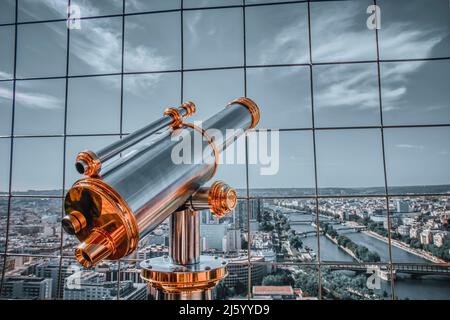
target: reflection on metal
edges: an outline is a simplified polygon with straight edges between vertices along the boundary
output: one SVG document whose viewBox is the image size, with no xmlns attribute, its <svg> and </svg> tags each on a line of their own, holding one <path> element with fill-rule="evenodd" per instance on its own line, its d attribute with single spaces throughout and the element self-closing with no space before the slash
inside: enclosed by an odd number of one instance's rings
<svg viewBox="0 0 450 320">
<path fill-rule="evenodd" d="M 255 128 L 258 123 L 259 123 L 260 119 L 260 112 L 259 108 L 254 101 L 250 99 L 245 97 L 241 97 L 233 101 L 228 105 L 232 106 L 231 105 L 239 104 L 244 106 L 248 109 L 250 113 L 252 118 L 252 122 L 250 126 L 250 129 Z"/>
<path fill-rule="evenodd" d="M 76 158 L 76 162 L 75 165 L 78 172 L 87 176 L 96 176 L 100 172 L 102 165 L 101 161 L 97 155 L 97 154 L 92 151 L 88 150 L 80 151 Z"/>
<path fill-rule="evenodd" d="M 206 139 L 213 150 L 214 162 L 214 168 L 211 172 L 210 177 L 211 179 L 215 174 L 216 173 L 219 161 L 219 150 L 214 140 L 207 134 L 206 130 L 197 126 L 193 124 L 187 123 L 182 123 L 181 126 L 184 127 L 191 128 L 197 131 L 198 132 Z"/>
<path fill-rule="evenodd" d="M 216 286 L 218 282 L 227 276 L 226 260 L 215 257 L 200 255 L 200 222 L 198 210 L 210 209 L 217 216 L 222 217 L 234 209 L 237 202 L 236 190 L 221 181 L 217 181 L 209 188 L 201 188 L 177 211 L 170 216 L 169 257 L 161 257 L 149 259 L 141 263 L 142 271 L 142 278 L 148 282 L 151 287 L 155 289 L 154 299 L 177 300 L 188 300 L 211 299 L 211 289 Z"/>
<path fill-rule="evenodd" d="M 173 263 L 179 265 L 189 265 L 198 263 L 200 258 L 200 237 L 199 232 L 200 224 L 200 220 L 198 212 L 187 209 L 174 212 L 170 218 L 169 249 L 169 253 Z"/>
<path fill-rule="evenodd" d="M 202 187 L 195 194 L 190 197 L 182 207 L 170 216 L 170 222 L 169 253 L 174 264 L 187 265 L 199 262 L 200 253 L 199 218 L 197 211 L 206 210 L 211 210 L 212 214 L 218 217 L 222 217 L 229 213 L 236 207 L 237 201 L 237 194 L 235 189 L 220 181 L 216 181 L 210 188 Z"/>
<path fill-rule="evenodd" d="M 230 212 L 236 207 L 237 203 L 237 195 L 236 190 L 228 185 L 221 181 L 215 181 L 210 188 L 206 188 L 202 187 L 187 201 L 186 205 L 190 207 L 190 209 L 194 211 L 198 211 L 207 209 L 211 210 L 211 213 L 217 217 L 220 218 L 224 216 Z"/>
<path fill-rule="evenodd" d="M 76 168 L 88 176 L 77 181 L 68 192 L 65 199 L 66 216 L 62 220 L 64 231 L 77 237 L 81 242 L 74 253 L 77 259 L 84 267 L 91 267 L 105 259 L 118 259 L 132 253 L 141 239 L 170 217 L 170 256 L 166 258 L 151 259 L 143 262 L 143 278 L 160 293 L 155 298 L 176 299 L 210 298 L 212 288 L 227 275 L 226 260 L 200 255 L 198 210 L 210 209 L 215 216 L 222 217 L 233 210 L 237 202 L 236 190 L 221 182 L 216 182 L 209 188 L 201 187 L 216 173 L 219 153 L 246 131 L 254 127 L 260 119 L 259 110 L 255 103 L 247 98 L 241 98 L 232 102 L 225 108 L 204 122 L 202 128 L 182 122 L 195 112 L 195 104 L 188 102 L 176 109 L 167 109 L 164 117 L 139 130 L 120 141 L 107 146 L 98 152 L 84 151 L 78 155 Z M 192 159 L 202 159 L 185 163 L 174 163 L 172 156 L 173 149 L 180 143 L 172 135 L 184 137 L 198 135 L 203 148 L 192 148 Z M 148 137 L 159 134 L 161 129 L 167 129 L 171 134 L 163 134 L 151 144 L 139 151 L 115 161 L 109 166 L 102 169 L 102 163 Z M 222 133 L 213 139 L 206 133 L 209 128 Z M 233 129 L 234 135 L 226 135 L 228 129 Z M 189 140 L 194 145 L 195 138 Z"/>
<path fill-rule="evenodd" d="M 96 152 L 88 150 L 81 151 L 77 156 L 75 165 L 78 172 L 87 176 L 93 177 L 99 175 L 102 168 L 102 164 L 106 161 L 121 153 L 123 151 L 155 133 L 161 130 L 171 127 L 176 127 L 180 125 L 182 121 L 192 115 L 196 110 L 196 105 L 192 102 L 187 102 L 182 104 L 179 108 L 169 108 L 164 112 L 163 117 L 138 130 L 118 141 L 107 146 Z"/>
<path fill-rule="evenodd" d="M 129 254 L 134 251 L 137 246 L 139 238 L 138 226 L 131 210 L 119 194 L 105 182 L 97 178 L 85 178 L 76 182 L 68 192 L 65 199 L 65 208 L 66 214 L 62 222 L 64 230 L 68 233 L 76 236 L 82 243 L 76 248 L 75 255 L 78 261 L 85 267 L 90 267 L 102 260 L 107 258 L 112 259 L 118 259 Z"/>
<path fill-rule="evenodd" d="M 211 299 L 211 289 L 215 287 L 218 283 L 228 275 L 226 266 L 227 266 L 226 260 L 211 256 L 201 256 L 200 262 L 192 265 L 177 265 L 172 263 L 170 257 L 159 257 L 143 261 L 141 264 L 142 270 L 141 277 L 156 289 L 157 294 L 153 297 L 154 299 L 175 300 L 188 300 Z"/>
</svg>

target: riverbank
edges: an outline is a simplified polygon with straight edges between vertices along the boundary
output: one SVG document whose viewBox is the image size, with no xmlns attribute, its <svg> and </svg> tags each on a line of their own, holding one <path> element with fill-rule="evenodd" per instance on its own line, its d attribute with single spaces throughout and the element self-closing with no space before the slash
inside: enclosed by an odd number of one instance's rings
<svg viewBox="0 0 450 320">
<path fill-rule="evenodd" d="M 337 239 L 336 239 L 325 233 L 325 237 L 334 243 L 339 248 L 345 252 L 355 260 L 359 263 L 362 263 L 362 261 L 358 258 L 356 256 L 351 250 L 342 246 L 338 243 Z"/>
<path fill-rule="evenodd" d="M 445 263 L 447 262 L 443 260 L 412 248 L 395 239 L 391 239 L 391 244 L 396 247 L 403 250 L 415 255 L 421 258 L 425 259 L 434 263 Z M 387 244 L 389 244 L 389 239 L 380 235 L 379 234 L 372 231 L 366 230 L 368 231 L 360 231 L 363 233 L 378 240 L 385 242 Z"/>
</svg>

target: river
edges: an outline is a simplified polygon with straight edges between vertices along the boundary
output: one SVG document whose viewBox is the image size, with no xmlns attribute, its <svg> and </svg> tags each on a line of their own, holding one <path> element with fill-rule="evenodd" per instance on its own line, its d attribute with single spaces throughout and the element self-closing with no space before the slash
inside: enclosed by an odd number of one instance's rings
<svg viewBox="0 0 450 320">
<path fill-rule="evenodd" d="M 395 292 L 398 299 L 450 299 L 450 277 L 440 276 L 423 276 L 415 278 L 406 274 L 397 274 L 397 278 L 394 284 Z M 335 225 L 334 227 L 340 234 L 344 234 L 357 244 L 365 246 L 370 250 L 379 254 L 382 262 L 389 262 L 389 255 L 388 244 L 382 241 L 361 232 L 349 231 L 338 231 L 345 226 Z M 320 246 L 320 257 L 322 262 L 349 262 L 354 261 L 352 257 L 342 250 L 322 234 L 319 238 Z M 393 262 L 412 263 L 423 263 L 428 261 L 413 254 L 392 245 L 392 256 Z M 317 254 L 317 237 L 309 235 L 308 237 L 302 239 L 303 245 L 313 249 Z M 308 214 L 289 214 L 291 221 L 301 221 L 305 222 L 312 221 L 312 215 Z M 299 233 L 316 230 L 313 226 L 305 224 L 297 225 L 292 223 L 291 228 Z M 382 281 L 382 290 L 391 293 L 390 284 L 386 281 Z"/>
</svg>

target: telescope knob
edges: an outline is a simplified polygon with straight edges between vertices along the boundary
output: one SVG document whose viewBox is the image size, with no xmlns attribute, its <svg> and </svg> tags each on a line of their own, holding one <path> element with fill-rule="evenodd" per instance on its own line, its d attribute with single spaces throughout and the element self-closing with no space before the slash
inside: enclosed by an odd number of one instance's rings
<svg viewBox="0 0 450 320">
<path fill-rule="evenodd" d="M 235 189 L 231 187 L 227 184 L 222 181 L 215 181 L 211 187 L 203 187 L 198 190 L 190 199 L 185 205 L 189 207 L 194 211 L 198 211 L 208 209 L 210 209 L 213 215 L 220 218 L 223 217 L 229 213 L 236 207 L 237 203 L 237 193 Z"/>
<path fill-rule="evenodd" d="M 237 203 L 237 193 L 235 189 L 231 187 L 227 184 L 221 181 L 216 181 L 210 188 L 209 192 L 208 201 L 209 206 L 213 215 L 217 217 L 222 217 L 226 215 L 232 211 L 236 207 Z"/>
</svg>

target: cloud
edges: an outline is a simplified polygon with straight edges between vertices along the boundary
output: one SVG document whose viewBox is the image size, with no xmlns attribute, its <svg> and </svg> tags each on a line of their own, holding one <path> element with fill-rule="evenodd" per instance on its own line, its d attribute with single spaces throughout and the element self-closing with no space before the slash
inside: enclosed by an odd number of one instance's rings
<svg viewBox="0 0 450 320">
<path fill-rule="evenodd" d="M 331 108 L 352 106 L 360 110 L 378 108 L 378 94 L 376 76 L 377 69 L 372 65 L 334 65 L 332 66 L 322 66 L 315 68 L 314 78 L 316 89 L 316 103 L 318 108 Z"/>
<path fill-rule="evenodd" d="M 29 108 L 52 109 L 60 109 L 64 107 L 64 102 L 63 100 L 50 95 L 37 93 L 30 93 L 16 92 L 16 101 L 22 105 Z M 10 100 L 12 100 L 12 92 L 7 92 L 10 91 L 0 88 L 0 98 Z"/>
<path fill-rule="evenodd" d="M 432 50 L 438 44 L 445 38 L 446 34 L 442 32 L 442 28 L 423 28 L 425 27 L 418 28 L 417 23 L 413 22 L 395 21 L 397 22 L 390 23 L 389 27 L 382 32 L 381 37 L 382 52 L 387 52 L 390 56 L 405 57 L 410 57 L 412 52 L 414 56 L 423 57 L 429 57 Z"/>
<path fill-rule="evenodd" d="M 127 7 L 127 11 L 141 12 L 145 10 L 146 8 L 142 1 L 140 0 L 127 0 L 126 7 Z M 129 9 L 133 8 L 132 9 L 132 10 Z"/>
<path fill-rule="evenodd" d="M 127 69 L 132 70 L 140 70 L 138 71 L 147 70 L 165 70 L 169 69 L 170 62 L 171 58 L 158 53 L 158 49 L 157 44 L 153 47 L 139 43 L 139 44 L 132 43 L 125 38 L 125 65 Z M 134 33 L 146 34 L 145 28 L 141 25 L 131 20 L 127 20 L 126 24 L 128 32 L 131 34 Z"/>
<path fill-rule="evenodd" d="M 11 89 L 5 88 L 0 86 L 0 101 L 3 100 L 7 100 L 7 101 L 11 100 L 12 102 L 13 97 L 13 93 Z"/>
<path fill-rule="evenodd" d="M 412 149 L 421 150 L 425 149 L 425 146 L 421 145 L 405 144 L 396 144 L 395 147 L 399 148 L 408 149 Z"/>
<path fill-rule="evenodd" d="M 39 19 L 42 12 L 46 12 L 45 15 L 49 15 L 54 16 L 55 14 L 60 15 L 63 19 L 67 13 L 67 1 L 55 0 L 43 0 L 39 1 L 33 0 L 21 0 L 20 10 L 27 15 L 35 19 Z"/>
<path fill-rule="evenodd" d="M 50 95 L 45 94 L 33 93 L 26 93 L 16 92 L 16 101 L 27 107 L 31 108 L 52 109 L 59 109 L 64 107 L 64 102 L 63 100 Z"/>
<path fill-rule="evenodd" d="M 121 61 L 120 57 L 122 47 L 121 18 L 111 19 L 87 19 L 81 21 L 81 30 L 72 30 L 70 50 L 72 56 L 77 58 L 87 65 L 96 73 L 110 73 L 112 68 L 121 70 Z M 143 45 L 132 45 L 128 44 L 126 54 L 128 66 L 141 70 L 166 70 L 169 62 L 167 57 L 158 54 L 157 49 L 147 47 Z M 17 101 L 30 108 L 42 108 L 47 109 L 60 108 L 62 100 L 50 95 L 24 91 L 16 93 Z M 126 89 L 134 94 L 140 94 L 156 86 L 160 79 L 160 73 L 142 76 L 128 77 Z M 66 6 L 62 0 L 43 0 L 41 6 L 52 12 L 66 12 Z M 83 16 L 100 14 L 99 9 L 87 1 L 81 1 L 77 4 L 80 8 Z M 65 37 L 67 31 L 49 22 L 46 26 L 54 32 Z M 10 89 L 0 88 L 0 99 L 12 99 L 12 93 Z M 109 85 L 119 88 L 121 83 L 109 77 L 100 77 L 101 81 L 107 81 Z M 0 71 L 0 78 L 13 78 L 10 74 Z M 129 28 L 137 28 L 140 26 L 127 21 Z M 31 10 L 30 5 L 30 14 L 36 15 L 35 10 Z M 120 28 L 117 27 L 117 21 L 120 21 Z M 35 1 L 27 0 L 32 5 Z M 65 42 L 59 44 L 65 47 Z"/>
<path fill-rule="evenodd" d="M 23 81 L 22 93 L 16 89 L 16 103 L 28 108 L 51 109 L 59 109 L 64 108 L 64 100 L 60 98 L 56 97 L 52 95 L 34 92 L 29 92 L 32 88 L 31 81 Z M 0 101 L 3 100 L 12 101 L 13 97 L 13 92 L 12 88 L 8 88 L 0 87 Z M 30 87 L 27 90 L 26 86 Z"/>
<path fill-rule="evenodd" d="M 197 10 L 189 12 L 189 19 L 185 19 L 185 25 L 187 26 L 187 30 L 189 34 L 189 42 L 194 46 L 197 44 L 200 39 L 199 35 L 197 30 L 199 30 L 198 25 L 202 19 L 203 15 L 203 11 L 199 10 Z"/>
<path fill-rule="evenodd" d="M 162 75 L 163 74 L 141 74 L 139 75 L 130 75 L 125 77 L 124 82 L 124 90 L 130 92 L 135 96 L 148 97 L 148 91 L 153 91 L 153 89 L 156 89 Z"/>
<path fill-rule="evenodd" d="M 366 28 L 365 21 L 361 20 L 364 25 L 362 27 L 355 24 L 356 17 L 355 13 L 360 11 L 365 12 L 364 5 L 361 6 L 357 1 L 342 1 L 335 4 L 336 10 L 323 10 L 325 5 L 332 9 L 331 3 L 317 3 L 312 6 L 312 31 L 313 37 L 312 41 L 313 49 L 313 56 L 315 61 L 329 61 L 331 57 L 338 58 L 342 61 L 349 61 L 360 60 L 361 57 L 376 57 L 375 44 L 375 34 L 369 32 Z M 350 49 L 348 45 L 352 45 Z"/>
<path fill-rule="evenodd" d="M 121 61 L 120 57 L 122 48 L 122 35 L 118 26 L 120 19 L 109 19 L 81 20 L 81 30 L 75 30 L 72 32 L 78 32 L 77 36 L 72 36 L 70 47 L 71 55 L 77 58 L 90 67 L 96 73 L 109 73 L 113 70 L 121 70 Z M 168 70 L 169 58 L 159 54 L 157 47 L 149 47 L 142 44 L 135 45 L 125 40 L 125 50 L 126 68 L 132 70 Z M 147 77 L 128 77 L 126 90 L 136 94 L 142 93 L 142 88 L 148 88 L 157 84 L 161 76 L 158 73 Z M 133 30 L 143 27 L 135 23 L 127 20 L 127 29 Z M 106 81 L 112 86 L 117 87 L 121 84 L 107 77 L 102 77 L 102 81 Z M 85 10 L 91 13 L 95 13 L 93 8 L 81 6 L 82 13 Z"/>
<path fill-rule="evenodd" d="M 258 46 L 259 51 L 259 55 L 257 58 L 257 64 L 263 64 L 261 65 L 272 64 L 275 60 L 278 63 L 304 63 L 309 61 L 308 44 L 308 39 L 305 39 L 299 36 L 299 30 L 305 30 L 307 27 L 306 21 L 302 19 L 297 19 L 283 27 L 274 37 L 264 38 Z"/>
<path fill-rule="evenodd" d="M 450 107 L 449 106 L 449 105 L 440 104 L 436 105 L 436 104 L 434 105 L 428 105 L 427 107 L 427 111 L 438 111 L 445 110 Z"/>
<path fill-rule="evenodd" d="M 323 61 L 335 56 L 342 60 L 351 60 L 374 56 L 375 47 L 368 45 L 353 46 L 351 51 L 347 48 L 349 44 L 358 43 L 364 44 L 368 38 L 367 29 L 355 26 L 355 17 L 351 17 L 355 11 L 356 2 L 348 2 L 342 10 L 337 11 L 332 14 L 318 9 L 313 18 L 320 22 L 313 23 L 314 36 L 313 41 L 313 58 Z M 319 107 L 335 107 L 353 105 L 361 109 L 373 107 L 378 104 L 378 92 L 374 88 L 373 83 L 377 74 L 367 67 L 357 72 L 346 71 L 346 66 L 332 67 L 321 79 L 319 76 L 319 88 L 326 88 L 316 97 Z M 419 28 L 412 22 L 398 20 L 381 31 L 382 52 L 387 52 L 391 55 L 409 57 L 413 51 L 416 56 L 428 57 L 435 46 L 445 38 L 446 33 L 438 28 Z M 385 112 L 401 106 L 397 102 L 402 100 L 407 93 L 411 75 L 419 71 L 426 62 L 420 61 L 416 62 L 394 63 L 384 64 L 382 71 L 383 99 Z M 375 44 L 375 37 L 371 43 Z M 325 41 L 330 37 L 330 41 Z"/>
<path fill-rule="evenodd" d="M 80 7 L 81 15 L 84 16 L 99 16 L 103 14 L 105 14 L 100 8 L 102 5 L 100 1 L 91 1 L 80 0 L 76 1 L 72 1 L 72 6 L 76 6 Z M 119 8 L 119 10 L 122 6 L 122 0 L 107 0 L 108 4 L 106 6 L 110 7 Z M 117 12 L 121 13 L 121 9 Z M 96 3 L 97 5 L 93 5 L 93 3 Z M 100 3 L 100 7 L 98 4 Z M 61 0 L 56 0 L 59 1 Z"/>
<path fill-rule="evenodd" d="M 71 34 L 70 53 L 92 68 L 97 73 L 109 73 L 113 70 L 120 70 L 121 59 L 119 59 L 121 52 L 121 41 L 122 37 L 119 32 L 118 23 L 120 19 L 114 18 L 105 18 L 107 19 L 81 20 L 81 30 L 72 30 Z"/>
<path fill-rule="evenodd" d="M 383 102 L 383 109 L 386 111 L 401 109 L 405 104 L 410 103 L 404 99 L 406 94 L 408 93 L 408 87 L 413 80 L 412 76 L 420 70 L 427 62 L 425 61 L 412 61 L 410 62 L 387 63 L 383 65 L 381 70 Z"/>
<path fill-rule="evenodd" d="M 13 75 L 9 73 L 1 71 L 0 72 L 0 79 L 12 79 L 13 77 Z"/>
</svg>

